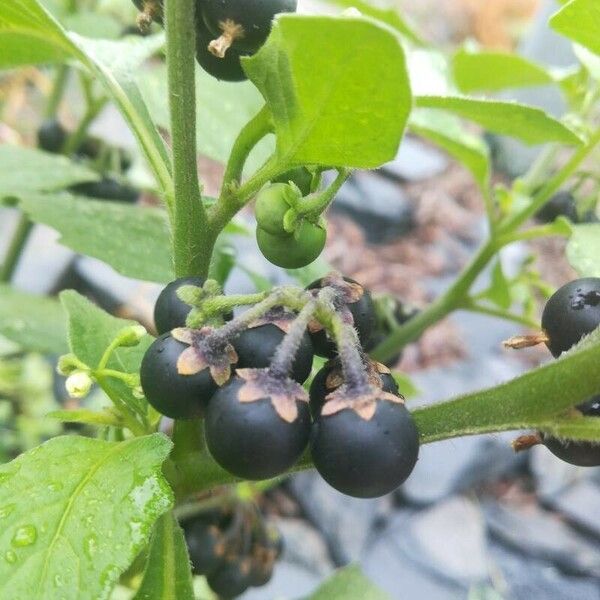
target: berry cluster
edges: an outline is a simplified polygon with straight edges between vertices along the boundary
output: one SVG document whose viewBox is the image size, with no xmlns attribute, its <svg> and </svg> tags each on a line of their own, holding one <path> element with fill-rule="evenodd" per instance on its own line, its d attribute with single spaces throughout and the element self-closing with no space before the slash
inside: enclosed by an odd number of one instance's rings
<svg viewBox="0 0 600 600">
<path fill-rule="evenodd" d="M 166 416 L 178 419 L 204 417 L 205 439 L 213 459 L 231 474 L 249 480 L 270 479 L 292 468 L 309 444 L 314 464 L 325 480 L 341 492 L 358 497 L 380 496 L 393 490 L 407 478 L 416 463 L 419 446 L 418 431 L 387 367 L 369 360 L 362 349 L 368 347 L 375 318 L 370 293 L 355 281 L 332 273 L 304 289 L 278 288 L 233 320 L 215 319 L 215 311 L 229 319 L 233 299 L 215 294 L 213 282 L 187 278 L 170 283 L 162 292 L 155 306 L 155 321 L 160 335 L 146 352 L 141 369 L 141 384 L 148 402 Z M 314 354 L 332 359 L 314 377 L 309 396 L 302 385 L 310 376 Z"/>
<path fill-rule="evenodd" d="M 241 594 L 250 587 L 260 587 L 269 582 L 272 576 L 275 562 L 280 557 L 283 547 L 282 540 L 276 528 L 266 522 L 256 508 L 248 504 L 240 504 L 233 507 L 228 506 L 203 512 L 182 522 L 192 568 L 194 574 L 206 576 L 209 587 L 221 598 L 232 598 Z"/>
<path fill-rule="evenodd" d="M 568 283 L 557 290 L 547 302 L 542 315 L 542 334 L 520 337 L 510 340 L 506 343 L 513 347 L 527 347 L 543 341 L 554 357 L 558 357 L 576 344 L 586 335 L 600 327 L 600 278 L 582 278 Z M 535 438 L 522 446 L 526 447 L 541 441 L 551 452 L 564 461 L 579 466 L 600 466 L 600 445 L 592 443 L 558 439 L 540 432 Z M 600 417 L 600 394 L 575 407 L 584 416 Z M 515 447 L 520 448 L 519 439 Z"/>
<path fill-rule="evenodd" d="M 242 56 L 250 56 L 258 51 L 269 35 L 273 20 L 278 13 L 295 12 L 297 7 L 297 0 L 196 0 L 196 57 L 199 64 L 206 72 L 218 79 L 229 81 L 242 81 L 246 79 L 240 60 Z M 138 22 L 142 28 L 147 26 L 153 21 L 163 24 L 163 0 L 132 0 L 141 13 Z"/>
</svg>

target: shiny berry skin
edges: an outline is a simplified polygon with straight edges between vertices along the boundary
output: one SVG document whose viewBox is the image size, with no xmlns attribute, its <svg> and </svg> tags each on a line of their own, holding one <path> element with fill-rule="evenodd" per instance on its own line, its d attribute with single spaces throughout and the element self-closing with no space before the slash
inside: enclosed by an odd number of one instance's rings
<svg viewBox="0 0 600 600">
<path fill-rule="evenodd" d="M 107 200 L 117 202 L 121 202 L 132 203 L 136 202 L 140 194 L 139 190 L 120 183 L 109 177 L 103 177 L 101 180 L 97 181 L 83 183 L 72 186 L 70 189 L 74 194 L 102 200 Z"/>
<path fill-rule="evenodd" d="M 178 373 L 177 362 L 182 352 L 190 346 L 175 340 L 170 334 L 166 333 L 156 339 L 146 352 L 142 361 L 140 373 L 141 383 L 146 398 L 151 405 L 163 415 L 176 419 L 189 419 L 198 417 L 202 415 L 207 402 L 217 389 L 217 385 L 212 378 L 208 367 L 193 375 L 182 375 Z"/>
<path fill-rule="evenodd" d="M 311 438 L 311 453 L 315 466 L 322 477 L 334 488 L 347 495 L 361 498 L 378 497 L 391 492 L 406 480 L 416 464 L 419 450 L 419 436 L 412 417 L 403 404 L 378 399 L 375 413 L 370 420 L 365 420 L 352 409 L 346 408 L 334 414 L 320 417 L 315 421 Z"/>
<path fill-rule="evenodd" d="M 256 52 L 265 41 L 270 33 L 272 22 L 276 14 L 284 12 L 295 12 L 297 5 L 297 0 L 202 0 L 199 8 L 205 24 L 214 37 L 218 37 L 223 33 L 224 25 L 227 21 L 233 22 L 242 28 L 242 35 L 234 41 L 232 48 L 238 49 L 250 52 Z"/>
<path fill-rule="evenodd" d="M 58 120 L 54 119 L 46 119 L 41 125 L 37 133 L 38 145 L 41 149 L 51 153 L 60 153 L 67 139 L 67 132 Z"/>
<path fill-rule="evenodd" d="M 218 568 L 207 576 L 207 582 L 212 591 L 216 593 L 221 599 L 231 599 L 243 593 L 250 585 L 250 564 L 249 559 L 231 558 L 226 558 Z"/>
<path fill-rule="evenodd" d="M 561 440 L 542 434 L 543 443 L 553 454 L 565 462 L 578 466 L 586 467 L 595 466 L 600 466 L 600 444 L 595 444 L 588 442 Z M 600 396 L 597 396 L 592 399 L 578 406 L 578 410 L 585 416 L 592 417 L 600 417 Z"/>
<path fill-rule="evenodd" d="M 285 333 L 276 325 L 269 323 L 255 327 L 252 327 L 242 332 L 232 343 L 238 356 L 237 368 L 265 368 L 269 367 L 276 350 L 283 340 Z M 290 375 L 296 382 L 303 383 L 311 373 L 313 358 L 312 344 L 309 335 L 305 333 L 293 363 Z"/>
<path fill-rule="evenodd" d="M 552 295 L 546 304 L 542 316 L 542 327 L 549 338 L 547 345 L 553 355 L 557 357 L 579 342 L 583 336 L 590 333 L 600 325 L 600 278 L 583 278 L 569 282 Z"/>
<path fill-rule="evenodd" d="M 296 462 L 308 444 L 311 422 L 307 402 L 296 402 L 298 413 L 294 421 L 290 422 L 284 420 L 276 411 L 269 397 L 250 402 L 240 402 L 239 393 L 245 382 L 238 376 L 234 376 L 211 398 L 206 412 L 205 425 L 206 442 L 211 455 L 219 465 L 232 474 L 243 479 L 259 480 L 272 478 L 284 472 Z"/>
<path fill-rule="evenodd" d="M 361 298 L 356 301 L 347 305 L 354 319 L 354 326 L 358 334 L 359 340 L 363 347 L 368 346 L 375 324 L 375 311 L 373 302 L 369 291 L 363 287 L 363 292 Z M 331 358 L 337 356 L 337 348 L 335 344 L 329 337 L 326 331 L 323 329 L 310 334 L 315 354 L 327 358 Z M 307 290 L 319 289 L 323 287 L 323 279 L 319 279 L 308 286 Z M 344 281 L 349 283 L 358 284 L 355 280 L 344 276 Z"/>
<path fill-rule="evenodd" d="M 284 218 L 291 206 L 285 199 L 288 194 L 293 193 L 289 185 L 282 183 L 275 183 L 266 187 L 259 192 L 256 198 L 255 209 L 255 215 L 258 227 L 271 235 L 282 236 L 286 236 L 291 235 L 284 228 Z"/>
<path fill-rule="evenodd" d="M 192 309 L 192 307 L 181 300 L 177 294 L 178 289 L 185 285 L 193 286 L 201 288 L 205 282 L 204 278 L 196 277 L 183 277 L 170 282 L 161 292 L 156 301 L 154 309 L 154 318 L 156 329 L 159 334 L 167 333 L 173 329 L 186 326 L 186 319 Z"/>
<path fill-rule="evenodd" d="M 215 570 L 221 563 L 223 559 L 219 552 L 219 543 L 221 542 L 222 534 L 216 522 L 210 519 L 197 518 L 192 521 L 184 523 L 183 527 L 193 573 L 196 575 L 205 575 Z"/>
<path fill-rule="evenodd" d="M 311 193 L 311 189 L 313 176 L 311 172 L 305 167 L 297 167 L 283 173 L 272 180 L 272 183 L 281 183 L 288 184 L 291 182 L 295 184 L 299 189 L 303 197 Z"/>
<path fill-rule="evenodd" d="M 309 404 L 312 415 L 316 418 L 319 414 L 322 407 L 326 401 L 326 396 L 337 389 L 343 382 L 342 369 L 340 360 L 337 357 L 327 362 L 316 374 L 310 386 L 309 395 L 310 399 Z M 398 395 L 399 391 L 398 387 L 393 377 L 390 373 L 379 373 L 380 378 L 383 391 Z"/>
<path fill-rule="evenodd" d="M 288 269 L 297 269 L 308 265 L 318 258 L 325 246 L 327 235 L 326 229 L 320 225 L 303 219 L 293 233 L 285 235 L 274 235 L 257 226 L 256 237 L 260 251 L 268 261 L 277 266 Z"/>
</svg>

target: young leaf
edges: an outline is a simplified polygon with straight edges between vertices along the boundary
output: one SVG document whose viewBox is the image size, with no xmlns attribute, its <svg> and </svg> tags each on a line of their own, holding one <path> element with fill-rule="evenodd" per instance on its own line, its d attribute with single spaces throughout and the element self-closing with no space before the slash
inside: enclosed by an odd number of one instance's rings
<svg viewBox="0 0 600 600">
<path fill-rule="evenodd" d="M 171 511 L 162 516 L 156 524 L 152 536 L 144 576 L 140 587 L 133 600 L 194 600 L 193 585 L 189 558 L 183 532 Z"/>
<path fill-rule="evenodd" d="M 61 305 L 54 299 L 33 295 L 19 291 L 5 284 L 0 284 L 0 334 L 10 340 L 16 343 L 24 350 L 57 354 L 61 354 L 67 351 L 67 333 L 66 320 Z"/>
<path fill-rule="evenodd" d="M 463 47 L 457 51 L 452 60 L 452 69 L 454 80 L 459 90 L 464 93 L 468 93 L 476 91 L 496 91 L 511 88 L 549 84 L 554 82 L 553 77 L 543 67 L 515 54 L 491 51 L 471 51 Z"/>
<path fill-rule="evenodd" d="M 390 596 L 377 587 L 364 575 L 358 566 L 354 565 L 350 565 L 336 571 L 331 578 L 327 581 L 315 592 L 310 596 L 309 600 L 391 600 Z"/>
<path fill-rule="evenodd" d="M 566 249 L 566 253 L 568 261 L 577 271 L 580 276 L 585 277 L 600 277 L 600 263 L 598 259 L 600 256 L 600 224 L 582 224 L 572 226 L 572 233 Z"/>
<path fill-rule="evenodd" d="M 0 198 L 6 197 L 26 191 L 51 191 L 87 181 L 94 181 L 98 179 L 98 175 L 92 171 L 74 162 L 63 156 L 51 154 L 35 149 L 3 144 L 0 148 Z"/>
<path fill-rule="evenodd" d="M 269 40 L 253 58 L 243 59 L 244 69 L 263 95 L 272 113 L 276 131 L 278 159 L 284 163 L 301 164 L 307 163 L 368 168 L 379 166 L 395 157 L 411 106 L 411 97 L 403 50 L 397 37 L 390 29 L 366 18 L 287 15 L 276 18 Z"/>
<path fill-rule="evenodd" d="M 559 33 L 584 46 L 596 54 L 600 54 L 600 38 L 597 33 L 600 29 L 600 4 L 595 0 L 571 0 L 550 18 L 549 24 Z"/>
<path fill-rule="evenodd" d="M 51 195 L 21 195 L 20 206 L 33 221 L 45 224 L 57 230 L 61 235 L 60 242 L 75 251 L 102 260 L 124 275 L 133 278 L 164 283 L 174 279 L 173 265 L 170 256 L 171 244 L 166 215 L 163 210 L 87 198 L 79 198 L 64 193 Z"/>
<path fill-rule="evenodd" d="M 441 111 L 426 109 L 416 109 L 411 113 L 409 125 L 409 129 L 415 133 L 439 146 L 470 170 L 479 186 L 486 194 L 489 190 L 490 168 L 489 151 L 487 145 L 478 137 L 465 130 L 457 118 Z"/>
<path fill-rule="evenodd" d="M 492 132 L 517 138 L 528 144 L 539 144 L 551 142 L 559 142 L 578 146 L 582 141 L 573 131 L 540 109 L 514 102 L 476 99 L 456 96 L 419 96 L 415 99 L 417 107 L 443 110 L 453 113 L 462 118 L 474 121 L 486 129 Z"/>
<path fill-rule="evenodd" d="M 0 538 L 0 597 L 34 600 L 58 600 L 66 597 L 80 600 L 106 598 L 121 574 L 147 542 L 155 522 L 173 503 L 172 493 L 161 472 L 161 466 L 171 448 L 171 442 L 161 433 L 117 443 L 72 436 L 55 438 L 0 467 L 0 513 L 2 517 L 2 534 Z"/>
</svg>

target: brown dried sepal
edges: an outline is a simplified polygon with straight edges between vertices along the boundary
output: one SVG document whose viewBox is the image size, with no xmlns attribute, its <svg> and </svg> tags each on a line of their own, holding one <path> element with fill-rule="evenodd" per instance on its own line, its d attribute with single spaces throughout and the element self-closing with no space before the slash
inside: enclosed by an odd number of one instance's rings
<svg viewBox="0 0 600 600">
<path fill-rule="evenodd" d="M 229 19 L 219 23 L 219 27 L 223 33 L 219 38 L 211 41 L 208 46 L 208 50 L 215 56 L 219 58 L 224 58 L 227 51 L 235 41 L 237 39 L 242 39 L 245 35 L 244 28 L 239 24 Z"/>
<path fill-rule="evenodd" d="M 543 442 L 542 437 L 538 431 L 534 433 L 521 435 L 512 442 L 512 447 L 515 452 L 519 452 L 527 450 Z"/>
<path fill-rule="evenodd" d="M 542 331 L 535 334 L 516 336 L 502 342 L 505 348 L 518 349 L 533 347 L 540 344 L 549 342 L 549 336 L 543 331 Z"/>
<path fill-rule="evenodd" d="M 377 408 L 377 402 L 384 400 L 400 404 L 404 404 L 404 399 L 399 396 L 383 391 L 379 388 L 373 386 L 369 386 L 369 390 L 365 393 L 358 395 L 355 394 L 349 395 L 346 385 L 343 385 L 327 396 L 325 404 L 321 410 L 321 416 L 326 416 L 333 415 L 345 409 L 351 409 L 359 416 L 368 422 L 374 415 Z"/>
<path fill-rule="evenodd" d="M 175 328 L 170 334 L 177 340 L 190 346 L 182 352 L 177 361 L 177 372 L 182 375 L 193 375 L 209 367 L 211 376 L 217 385 L 221 386 L 231 378 L 231 365 L 237 363 L 238 359 L 237 353 L 230 343 L 211 343 L 211 335 L 214 330 L 208 327 L 204 327 L 198 330 L 186 328 Z"/>
<path fill-rule="evenodd" d="M 239 389 L 238 398 L 240 402 L 252 402 L 264 399 L 269 399 L 278 415 L 286 422 L 291 423 L 295 421 L 298 416 L 297 402 L 308 402 L 308 395 L 305 389 L 298 383 L 288 378 L 284 380 L 272 377 L 268 369 L 238 369 L 237 373 L 246 383 Z"/>
<path fill-rule="evenodd" d="M 255 328 L 263 325 L 270 324 L 274 325 L 285 333 L 288 333 L 296 318 L 297 314 L 283 307 L 275 307 L 267 312 L 261 317 L 255 320 L 250 324 L 249 328 Z"/>
<path fill-rule="evenodd" d="M 391 370 L 385 365 L 376 361 L 368 360 L 366 364 L 366 371 L 368 379 L 370 385 L 379 389 L 382 389 L 383 385 L 380 375 L 385 374 L 390 374 Z M 339 365 L 326 377 L 325 384 L 326 389 L 332 391 L 340 387 L 344 382 L 343 371 L 341 365 Z"/>
</svg>

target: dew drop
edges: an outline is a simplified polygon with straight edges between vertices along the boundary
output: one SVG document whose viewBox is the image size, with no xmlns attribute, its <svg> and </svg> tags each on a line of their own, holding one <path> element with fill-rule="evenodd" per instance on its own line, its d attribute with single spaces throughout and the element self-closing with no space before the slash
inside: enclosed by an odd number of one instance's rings
<svg viewBox="0 0 600 600">
<path fill-rule="evenodd" d="M 96 553 L 98 549 L 98 542 L 96 536 L 92 534 L 87 537 L 84 544 L 84 549 L 87 556 L 91 559 Z"/>
<path fill-rule="evenodd" d="M 54 492 L 54 491 L 58 491 L 62 489 L 63 488 L 63 484 L 59 482 L 51 482 L 47 487 L 47 489 Z"/>
<path fill-rule="evenodd" d="M 17 529 L 13 537 L 11 542 L 14 546 L 18 547 L 22 547 L 27 546 L 34 544 L 37 538 L 37 530 L 35 526 L 31 525 L 25 525 Z"/>
<path fill-rule="evenodd" d="M 17 556 L 15 552 L 11 550 L 8 550 L 5 554 L 4 556 L 6 561 L 10 564 L 15 564 L 17 561 Z"/>
<path fill-rule="evenodd" d="M 64 583 L 62 578 L 61 575 L 57 574 L 54 578 L 54 583 L 56 587 L 62 587 Z"/>
</svg>

